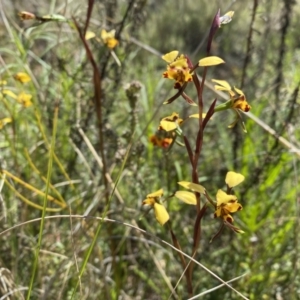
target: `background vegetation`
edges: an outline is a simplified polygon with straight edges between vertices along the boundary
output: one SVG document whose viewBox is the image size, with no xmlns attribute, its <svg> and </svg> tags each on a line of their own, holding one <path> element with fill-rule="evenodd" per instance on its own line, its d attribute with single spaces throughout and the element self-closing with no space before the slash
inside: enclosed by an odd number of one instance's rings
<svg viewBox="0 0 300 300">
<path fill-rule="evenodd" d="M 140 219 L 143 214 L 142 202 L 148 194 L 162 187 L 170 194 L 176 191 L 178 180 L 191 180 L 188 159 L 185 149 L 175 145 L 170 152 L 153 146 L 147 139 L 156 131 L 160 118 L 179 110 L 184 117 L 196 111 L 180 98 L 171 106 L 162 105 L 174 92 L 171 82 L 162 78 L 165 65 L 159 55 L 176 49 L 187 54 L 195 61 L 205 56 L 206 39 L 213 18 L 220 7 L 222 13 L 235 10 L 233 21 L 219 30 L 214 39 L 212 53 L 223 58 L 227 63 L 209 70 L 208 79 L 217 78 L 243 89 L 252 108 L 251 112 L 256 118 L 244 116 L 248 133 L 244 134 L 240 127 L 228 129 L 233 117 L 227 110 L 211 121 L 208 127 L 199 168 L 200 182 L 209 190 L 215 191 L 224 185 L 225 174 L 229 169 L 242 173 L 247 179 L 236 191 L 243 208 L 234 221 L 246 233 L 237 235 L 227 228 L 210 244 L 211 239 L 220 226 L 219 220 L 214 219 L 212 210 L 202 221 L 202 235 L 200 248 L 195 259 L 226 281 L 239 277 L 231 285 L 248 299 L 300 299 L 299 254 L 299 147 L 300 125 L 299 121 L 300 45 L 298 26 L 300 15 L 299 2 L 290 0 L 200 1 L 103 0 L 95 2 L 88 28 L 99 35 L 101 29 L 116 29 L 119 43 L 115 50 L 120 66 L 105 45 L 94 40 L 88 41 L 101 76 L 101 117 L 102 141 L 99 135 L 99 107 L 95 104 L 92 66 L 73 22 L 21 22 L 16 14 L 21 10 L 43 15 L 54 13 L 76 21 L 83 29 L 87 15 L 88 1 L 2 1 L 0 9 L 0 77 L 8 82 L 6 88 L 17 94 L 23 91 L 32 95 L 33 106 L 26 107 L 8 96 L 1 95 L 0 119 L 10 117 L 14 121 L 3 126 L 0 132 L 1 162 L 2 173 L 0 207 L 0 299 L 25 299 L 31 289 L 30 299 L 170 299 L 188 299 L 182 267 L 175 251 L 152 236 L 147 235 L 123 223 L 130 224 L 171 243 L 169 231 L 157 223 L 151 211 Z M 184 251 L 190 254 L 195 210 L 173 198 L 166 202 L 174 230 Z M 199 266 L 195 265 L 193 280 L 195 295 L 203 293 L 202 299 L 238 299 L 242 298 L 226 286 L 212 291 L 220 282 Z M 43 207 L 47 193 L 59 201 L 45 203 L 55 211 L 43 211 L 47 217 L 41 225 L 42 210 L 32 206 L 32 202 Z M 27 72 L 33 80 L 26 84 L 17 83 L 12 76 L 18 72 Z M 91 218 L 69 218 L 70 214 L 81 216 L 106 217 L 118 222 L 104 222 Z M 208 86 L 205 93 L 206 108 L 216 96 Z M 32 277 L 39 239 L 41 243 L 36 276 Z M 191 121 L 185 129 L 189 136 L 196 136 L 196 129 Z M 127 90 L 132 85 L 136 85 L 135 99 Z M 175 292 L 170 291 L 179 282 Z M 40 229 L 43 224 L 42 240 Z"/>
</svg>

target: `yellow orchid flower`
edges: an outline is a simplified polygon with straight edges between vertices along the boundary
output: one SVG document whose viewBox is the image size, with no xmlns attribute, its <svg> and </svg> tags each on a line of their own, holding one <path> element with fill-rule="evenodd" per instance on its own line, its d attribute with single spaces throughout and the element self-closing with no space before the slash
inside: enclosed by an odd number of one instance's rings
<svg viewBox="0 0 300 300">
<path fill-rule="evenodd" d="M 163 73 L 163 77 L 168 79 L 175 80 L 175 83 L 174 88 L 178 89 L 186 82 L 192 81 L 192 74 L 190 73 L 191 69 L 188 60 L 186 56 L 182 54 L 178 56 L 179 52 L 176 50 L 174 50 L 162 56 L 162 59 L 166 61 L 168 64 L 167 69 L 168 70 Z"/>
<path fill-rule="evenodd" d="M 104 29 L 102 29 L 101 32 L 101 38 L 104 43 L 105 44 L 106 44 L 109 49 L 111 49 L 115 48 L 118 44 L 119 43 L 117 39 L 115 37 L 115 31 L 114 29 L 108 32 Z"/>
<path fill-rule="evenodd" d="M 228 128 L 232 128 L 236 125 L 238 121 L 242 119 L 240 114 L 239 111 L 240 110 L 244 112 L 248 112 L 251 108 L 251 107 L 248 103 L 244 94 L 241 90 L 235 87 L 231 88 L 227 81 L 221 80 L 217 80 L 213 79 L 212 81 L 216 83 L 215 88 L 216 90 L 229 92 L 228 93 L 230 97 L 230 99 L 226 102 L 219 105 L 215 107 L 214 111 L 216 112 L 228 109 L 232 109 L 235 112 L 236 116 L 235 120 L 228 126 Z M 244 132 L 248 132 L 247 131 L 242 121 L 242 125 Z"/>
<path fill-rule="evenodd" d="M 32 105 L 31 98 L 32 100 L 32 95 L 24 93 L 25 92 L 21 92 L 18 96 L 16 100 L 17 100 L 17 102 L 21 104 L 25 107 L 28 107 Z"/>
<path fill-rule="evenodd" d="M 216 208 L 214 216 L 216 217 L 220 217 L 224 220 L 230 223 L 233 223 L 233 218 L 230 214 L 236 212 L 242 209 L 242 205 L 238 202 L 237 197 L 234 195 L 228 194 L 232 188 L 243 182 L 245 178 L 242 174 L 231 171 L 229 171 L 226 175 L 225 181 L 229 189 L 228 189 L 227 193 L 219 189 L 216 196 L 217 204 L 216 203 Z"/>
<path fill-rule="evenodd" d="M 230 100 L 227 102 L 216 107 L 214 111 L 218 111 L 230 108 L 235 109 L 239 109 L 245 112 L 248 112 L 251 108 L 251 107 L 247 102 L 246 98 L 243 92 L 239 89 L 235 87 L 231 88 L 227 81 L 221 80 L 217 80 L 213 79 L 212 81 L 216 83 L 215 88 L 217 90 L 224 91 L 228 92 L 230 96 Z"/>
<path fill-rule="evenodd" d="M 108 48 L 112 50 L 113 49 L 117 46 L 119 42 L 115 37 L 115 33 L 116 31 L 114 29 L 108 32 L 104 29 L 102 29 L 100 33 L 101 41 L 100 39 L 95 33 L 91 31 L 87 31 L 85 35 L 85 39 L 88 40 L 95 38 L 98 42 L 101 42 L 102 39 L 102 41 Z"/>
<path fill-rule="evenodd" d="M 23 105 L 24 107 L 28 107 L 32 105 L 32 103 L 31 98 L 32 100 L 32 95 L 30 94 L 24 93 L 26 92 L 22 92 L 17 96 L 16 94 L 9 90 L 3 90 L 2 93 L 4 95 L 9 96 L 14 99 L 19 103 Z"/>
<path fill-rule="evenodd" d="M 169 215 L 166 209 L 163 205 L 159 203 L 159 200 L 163 194 L 163 189 L 161 189 L 153 193 L 147 195 L 147 198 L 143 201 L 143 205 L 149 205 L 153 207 L 156 219 L 161 225 L 164 225 L 169 219 Z"/>
<path fill-rule="evenodd" d="M 13 76 L 15 80 L 16 80 L 22 83 L 26 83 L 31 81 L 31 80 L 30 76 L 26 73 L 22 72 L 19 72 L 17 73 Z"/>
<path fill-rule="evenodd" d="M 215 218 L 220 217 L 224 220 L 230 223 L 233 223 L 234 219 L 233 218 L 230 214 L 238 211 L 242 209 L 242 206 L 238 201 L 235 195 L 229 195 L 223 191 L 222 190 L 218 190 L 216 197 L 217 202 L 216 209 L 214 214 Z"/>
</svg>

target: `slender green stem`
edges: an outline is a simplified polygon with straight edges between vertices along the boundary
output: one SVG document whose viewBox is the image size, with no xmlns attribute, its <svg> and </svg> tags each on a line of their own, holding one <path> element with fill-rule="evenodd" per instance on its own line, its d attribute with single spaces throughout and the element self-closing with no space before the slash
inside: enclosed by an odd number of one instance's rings
<svg viewBox="0 0 300 300">
<path fill-rule="evenodd" d="M 28 294 L 27 292 L 26 300 L 30 300 L 31 298 L 31 294 L 38 264 L 38 262 L 39 254 L 42 242 L 43 233 L 46 213 L 46 211 L 48 200 L 48 195 L 50 187 L 51 176 L 52 172 L 53 158 L 55 146 L 55 141 L 57 129 L 58 107 L 58 105 L 56 105 L 54 112 L 53 130 L 51 143 L 49 151 L 49 155 L 48 168 L 46 184 L 45 195 L 43 203 L 43 207 L 40 225 L 40 227 L 37 245 L 35 251 L 35 255 L 33 264 L 32 269 L 31 277 L 29 285 Z"/>
<path fill-rule="evenodd" d="M 98 239 L 98 237 L 102 228 L 103 223 L 103 219 L 105 218 L 110 207 L 110 204 L 121 177 L 123 171 L 129 155 L 132 144 L 132 142 L 131 142 L 128 147 L 126 154 L 119 172 L 112 191 L 101 218 L 102 218 L 97 227 L 96 232 L 93 239 L 91 244 L 87 251 L 83 262 L 78 275 L 78 279 L 72 293 L 71 299 L 75 299 L 74 297 L 82 276 L 86 268 L 88 262 L 96 243 Z"/>
</svg>

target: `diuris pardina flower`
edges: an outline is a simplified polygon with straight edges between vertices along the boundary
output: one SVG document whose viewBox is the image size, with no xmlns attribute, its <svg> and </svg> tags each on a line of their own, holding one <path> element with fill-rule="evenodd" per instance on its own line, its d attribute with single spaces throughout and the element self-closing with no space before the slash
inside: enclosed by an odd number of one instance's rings
<svg viewBox="0 0 300 300">
<path fill-rule="evenodd" d="M 163 77 L 168 79 L 175 80 L 174 89 L 178 89 L 186 82 L 192 81 L 192 75 L 190 72 L 192 68 L 191 64 L 188 58 L 185 55 L 181 54 L 180 56 L 178 51 L 174 50 L 162 56 L 162 59 L 166 61 L 168 64 L 167 69 L 168 70 L 163 73 Z"/>
<path fill-rule="evenodd" d="M 108 48 L 112 50 L 113 49 L 117 46 L 119 42 L 115 37 L 115 31 L 114 29 L 108 32 L 104 29 L 102 29 L 100 35 L 102 41 Z M 94 38 L 99 42 L 100 42 L 100 39 L 97 37 L 95 33 L 91 31 L 87 31 L 85 37 L 86 41 L 87 40 Z"/>
<path fill-rule="evenodd" d="M 112 49 L 116 47 L 118 45 L 118 41 L 115 37 L 115 30 L 112 30 L 108 32 L 106 30 L 102 29 L 101 32 L 101 38 L 105 44 L 106 44 L 108 48 Z"/>
<path fill-rule="evenodd" d="M 230 213 L 234 213 L 242 209 L 242 205 L 238 202 L 237 197 L 234 195 L 229 194 L 232 188 L 236 186 L 244 180 L 244 176 L 242 174 L 236 173 L 231 171 L 227 173 L 225 181 L 227 185 L 228 191 L 227 193 L 219 189 L 216 196 L 217 203 L 216 205 L 216 209 L 214 215 L 215 217 L 219 217 L 228 222 L 229 223 L 233 223 L 233 218 Z"/>
<path fill-rule="evenodd" d="M 17 100 L 17 102 L 21 104 L 25 107 L 28 107 L 32 105 L 32 100 L 31 102 L 32 96 L 32 95 L 24 93 L 25 92 L 21 92 L 18 96 L 16 100 Z"/>
<path fill-rule="evenodd" d="M 17 73 L 13 76 L 15 80 L 16 80 L 22 83 L 26 83 L 31 81 L 31 80 L 30 76 L 26 73 L 22 72 L 19 72 Z"/>
<path fill-rule="evenodd" d="M 14 99 L 19 103 L 23 105 L 24 107 L 28 107 L 32 105 L 33 104 L 31 100 L 32 99 L 32 95 L 24 92 L 20 92 L 17 96 L 15 93 L 8 89 L 4 89 L 4 88 L 0 90 L 0 99 L 4 96 L 8 96 Z M 25 73 L 20 72 L 14 75 L 14 79 L 22 83 L 22 84 L 31 81 L 31 78 Z M 2 87 L 8 83 L 5 81 L 1 81 L 0 84 Z"/>
<path fill-rule="evenodd" d="M 248 112 L 251 108 L 251 107 L 248 103 L 244 94 L 241 90 L 235 87 L 232 88 L 228 83 L 227 81 L 221 80 L 217 80 L 213 79 L 212 81 L 216 83 L 215 88 L 217 90 L 224 91 L 228 93 L 231 99 L 226 102 L 215 107 L 214 111 L 216 112 L 228 109 L 232 109 L 236 114 L 236 117 L 234 121 L 227 127 L 232 128 L 233 128 L 241 118 L 239 111 L 240 110 L 244 112 Z M 242 122 L 242 124 L 243 128 L 246 133 L 246 130 L 243 124 Z"/>
<path fill-rule="evenodd" d="M 171 115 L 172 116 L 168 116 L 162 119 L 156 133 L 154 135 L 150 136 L 149 140 L 154 146 L 158 146 L 163 148 L 167 148 L 173 143 L 176 136 L 175 129 L 180 135 L 181 131 L 180 127 L 179 126 L 183 121 L 176 112 Z"/>
<path fill-rule="evenodd" d="M 238 211 L 242 209 L 242 205 L 238 203 L 237 197 L 233 195 L 229 195 L 223 191 L 222 190 L 218 190 L 216 197 L 217 203 L 216 209 L 214 215 L 215 217 L 219 217 L 226 221 L 230 223 L 233 223 L 233 218 L 230 214 Z"/>
<path fill-rule="evenodd" d="M 172 145 L 173 145 L 175 141 L 177 144 L 182 145 L 180 142 L 176 141 L 177 136 L 181 136 L 182 135 L 182 131 L 180 127 L 180 125 L 183 121 L 184 120 L 180 118 L 178 113 L 174 112 L 173 112 L 171 116 L 168 116 L 162 119 L 158 128 L 156 134 L 150 137 L 150 141 L 155 145 L 165 148 L 167 148 Z"/>
<path fill-rule="evenodd" d="M 236 196 L 230 194 L 232 188 L 238 185 L 244 180 L 244 175 L 230 171 L 227 173 L 225 181 L 227 185 L 227 193 L 219 189 L 216 196 L 216 203 L 209 199 L 208 199 L 215 208 L 215 212 L 214 214 L 215 218 L 219 217 L 223 219 L 227 224 L 230 228 L 237 232 L 242 233 L 240 229 L 232 225 L 234 218 L 230 215 L 242 209 L 242 205 L 238 201 Z M 183 191 L 176 191 L 175 196 L 187 204 L 196 205 L 197 201 L 194 193 Z M 202 185 L 197 184 L 190 182 L 182 181 L 177 183 L 188 189 L 208 197 L 206 190 Z"/>
<path fill-rule="evenodd" d="M 143 201 L 143 205 L 149 205 L 153 207 L 156 219 L 161 225 L 164 225 L 169 219 L 169 215 L 165 207 L 161 204 L 160 204 L 159 200 L 163 194 L 163 189 L 161 189 L 153 193 L 147 195 L 147 198 Z"/>
</svg>

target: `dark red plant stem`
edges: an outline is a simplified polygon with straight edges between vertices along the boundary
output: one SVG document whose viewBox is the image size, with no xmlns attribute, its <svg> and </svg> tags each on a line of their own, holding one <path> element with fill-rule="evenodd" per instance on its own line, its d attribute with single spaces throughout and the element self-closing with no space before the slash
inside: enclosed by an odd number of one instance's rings
<svg viewBox="0 0 300 300">
<path fill-rule="evenodd" d="M 211 46 L 213 38 L 216 32 L 220 26 L 220 9 L 219 9 L 215 16 L 211 25 L 211 26 L 208 39 L 207 48 L 206 47 L 207 53 L 207 57 L 210 54 Z"/>
<path fill-rule="evenodd" d="M 88 3 L 87 15 L 85 25 L 83 31 L 83 36 L 85 36 L 89 23 L 91 16 L 93 8 L 94 2 L 94 0 L 89 0 Z"/>
<path fill-rule="evenodd" d="M 250 24 L 249 29 L 247 40 L 247 46 L 246 55 L 243 66 L 242 76 L 240 88 L 242 89 L 244 86 L 244 85 L 246 74 L 247 67 L 251 60 L 252 44 L 252 38 L 254 23 L 255 20 L 258 3 L 258 0 L 254 0 L 253 2 L 252 15 Z"/>
<path fill-rule="evenodd" d="M 123 28 L 124 30 L 125 23 L 129 16 L 130 16 L 130 12 L 134 7 L 135 0 L 132 0 L 128 5 L 125 13 L 117 31 L 115 36 L 119 41 Z M 104 60 L 104 63 L 101 72 L 101 76 L 103 79 L 106 72 L 106 70 L 108 63 L 109 59 L 108 59 L 110 55 L 110 52 L 107 52 L 107 55 L 106 60 Z"/>
<path fill-rule="evenodd" d="M 191 148 L 190 144 L 186 136 L 183 136 L 184 141 L 189 157 L 191 164 L 192 166 L 193 164 L 193 152 Z"/>
<path fill-rule="evenodd" d="M 77 22 L 75 18 L 73 18 L 74 23 L 79 34 L 81 40 L 84 46 L 86 51 L 87 57 L 92 66 L 93 70 L 93 79 L 94 93 L 94 97 L 97 119 L 99 143 L 99 150 L 103 165 L 102 172 L 103 182 L 104 180 L 106 204 L 109 200 L 109 187 L 106 175 L 107 169 L 106 165 L 106 161 L 104 151 L 104 141 L 102 125 L 102 97 L 101 80 L 101 76 L 99 72 L 98 67 L 95 61 L 92 53 L 88 45 L 84 35 Z"/>
<path fill-rule="evenodd" d="M 187 287 L 188 293 L 191 297 L 193 295 L 193 291 L 192 280 L 190 276 L 190 272 L 187 270 L 184 275 L 185 275 L 187 282 Z M 176 236 L 171 228 L 171 226 L 169 222 L 168 222 L 173 244 L 178 250 L 182 251 L 182 249 Z M 183 269 L 184 271 L 186 268 L 187 264 L 185 258 L 181 253 L 177 252 L 179 255 Z"/>
</svg>

